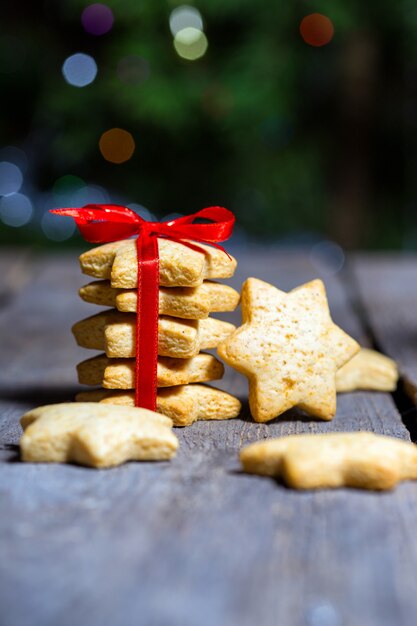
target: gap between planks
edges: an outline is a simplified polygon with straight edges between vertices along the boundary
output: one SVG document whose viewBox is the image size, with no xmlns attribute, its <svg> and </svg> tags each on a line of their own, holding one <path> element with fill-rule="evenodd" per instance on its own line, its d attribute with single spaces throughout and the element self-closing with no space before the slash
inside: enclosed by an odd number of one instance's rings
<svg viewBox="0 0 417 626">
<path fill-rule="evenodd" d="M 345 275 L 352 297 L 353 304 L 365 327 L 374 347 L 394 359 L 398 365 L 400 376 L 400 383 L 397 390 L 392 394 L 393 398 L 413 441 L 417 442 L 417 324 L 415 312 L 417 307 L 417 254 L 358 253 L 351 256 Z"/>
</svg>

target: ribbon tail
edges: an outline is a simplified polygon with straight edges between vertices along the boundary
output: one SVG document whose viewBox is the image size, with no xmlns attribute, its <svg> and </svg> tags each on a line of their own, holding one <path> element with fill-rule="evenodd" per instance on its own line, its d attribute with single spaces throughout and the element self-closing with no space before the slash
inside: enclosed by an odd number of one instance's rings
<svg viewBox="0 0 417 626">
<path fill-rule="evenodd" d="M 137 238 L 137 257 L 138 267 L 136 333 L 135 390 L 135 405 L 144 408 L 154 411 L 156 410 L 157 391 L 158 341 L 159 300 L 159 258 L 157 237 L 148 235 L 147 231 Z"/>
</svg>

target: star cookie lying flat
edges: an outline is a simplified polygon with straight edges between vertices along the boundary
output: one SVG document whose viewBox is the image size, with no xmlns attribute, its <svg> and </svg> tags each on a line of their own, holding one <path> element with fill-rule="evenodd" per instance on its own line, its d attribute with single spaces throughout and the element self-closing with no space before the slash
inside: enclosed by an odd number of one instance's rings
<svg viewBox="0 0 417 626">
<path fill-rule="evenodd" d="M 417 445 L 391 437 L 378 435 L 368 432 L 355 432 L 351 433 L 336 433 L 312 435 L 294 435 L 252 444 L 241 450 L 240 459 L 245 472 L 283 478 L 288 485 L 297 489 L 333 488 L 346 486 L 367 489 L 381 490 L 392 489 L 400 480 L 417 479 Z"/>
<path fill-rule="evenodd" d="M 160 316 L 158 322 L 159 331 L 158 336 L 158 355 L 163 356 L 181 358 L 189 358 L 198 354 L 201 350 L 214 348 L 236 328 L 233 324 L 209 317 L 201 320 L 188 320 L 165 316 Z M 132 313 L 122 313 L 116 310 L 109 310 L 97 314 L 78 322 L 72 327 L 72 331 L 78 345 L 85 348 L 105 351 L 108 357 L 121 358 L 135 357 L 136 327 L 136 315 Z"/>
<path fill-rule="evenodd" d="M 237 398 L 223 391 L 202 384 L 189 384 L 172 387 L 160 388 L 157 395 L 157 411 L 171 418 L 175 426 L 187 426 L 199 420 L 225 420 L 237 417 L 241 409 L 241 403 Z M 134 406 L 135 395 L 133 390 L 120 391 L 100 389 L 78 393 L 75 401 L 86 402 L 96 402 L 129 406 Z"/>
<path fill-rule="evenodd" d="M 223 364 L 210 354 L 201 353 L 191 359 L 182 359 L 163 357 L 158 357 L 157 376 L 157 387 L 168 387 L 190 383 L 205 382 L 222 378 L 224 371 Z M 110 359 L 103 354 L 81 362 L 77 366 L 79 383 L 91 386 L 102 386 L 107 389 L 135 389 L 135 359 Z"/>
<path fill-rule="evenodd" d="M 198 244 L 204 252 L 197 251 L 177 242 L 162 238 L 158 238 L 160 275 L 159 280 L 161 286 L 168 287 L 195 287 L 199 285 L 207 278 L 227 278 L 232 276 L 236 267 L 236 260 L 214 247 Z M 136 242 L 133 238 L 101 245 L 80 255 L 80 263 L 82 272 L 95 278 L 110 279 L 112 287 L 129 289 L 137 286 L 137 257 Z"/>
<path fill-rule="evenodd" d="M 358 390 L 369 390 L 390 392 L 396 390 L 399 375 L 396 363 L 388 357 L 373 350 L 362 348 L 358 354 L 354 356 L 351 360 L 338 370 L 336 377 L 336 387 L 338 392 L 348 392 Z"/>
<path fill-rule="evenodd" d="M 310 415 L 326 420 L 332 419 L 336 411 L 336 371 L 359 351 L 359 345 L 331 321 L 324 284 L 318 279 L 286 293 L 269 284 L 254 278 L 249 278 L 242 287 L 242 309 L 243 325 L 230 335 L 218 348 L 219 355 L 230 365 L 249 378 L 249 402 L 252 415 L 256 421 L 263 422 L 273 419 L 292 407 L 297 406 Z"/>
<path fill-rule="evenodd" d="M 205 281 L 198 287 L 193 288 L 179 287 L 159 287 L 159 314 L 182 318 L 195 320 L 207 318 L 210 312 L 225 312 L 235 310 L 239 302 L 240 295 L 236 290 L 229 286 L 210 281 Z M 79 295 L 84 301 L 94 304 L 116 308 L 121 312 L 127 312 L 136 313 L 137 307 L 137 292 L 133 289 L 118 289 L 111 287 L 110 282 L 103 280 L 92 282 L 80 288 Z"/>
<path fill-rule="evenodd" d="M 24 433 L 20 441 L 21 455 L 23 461 L 32 462 L 55 462 L 62 463 L 71 462 L 94 467 L 107 467 L 121 464 L 129 460 L 168 460 L 175 455 L 179 443 L 172 431 L 172 421 L 165 416 L 144 409 L 88 403 L 69 403 L 39 407 L 28 412 L 20 419 Z"/>
</svg>

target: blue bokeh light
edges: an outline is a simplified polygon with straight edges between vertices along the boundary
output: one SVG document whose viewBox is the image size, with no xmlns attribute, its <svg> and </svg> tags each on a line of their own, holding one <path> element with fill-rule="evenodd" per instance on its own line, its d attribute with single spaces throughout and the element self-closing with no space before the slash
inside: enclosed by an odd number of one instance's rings
<svg viewBox="0 0 417 626">
<path fill-rule="evenodd" d="M 95 80 L 97 73 L 97 64 L 92 56 L 82 53 L 76 53 L 66 59 L 62 67 L 62 73 L 67 83 L 73 86 L 81 88 L 90 84 Z"/>
</svg>

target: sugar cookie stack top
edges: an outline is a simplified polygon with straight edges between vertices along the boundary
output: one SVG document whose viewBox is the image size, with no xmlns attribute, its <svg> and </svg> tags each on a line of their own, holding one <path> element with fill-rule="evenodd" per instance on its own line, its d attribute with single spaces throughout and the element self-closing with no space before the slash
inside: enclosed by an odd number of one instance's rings
<svg viewBox="0 0 417 626">
<path fill-rule="evenodd" d="M 204 253 L 167 239 L 158 238 L 160 266 L 158 360 L 157 379 L 157 410 L 171 417 L 176 425 L 187 425 L 199 419 L 227 419 L 236 416 L 240 410 L 240 402 L 231 395 L 200 383 L 219 379 L 223 376 L 224 366 L 212 355 L 201 351 L 217 347 L 235 328 L 232 324 L 210 317 L 211 312 L 234 311 L 239 301 L 239 293 L 228 286 L 210 280 L 232 277 L 237 262 L 218 249 L 199 244 Z M 105 352 L 82 362 L 77 366 L 79 383 L 100 388 L 79 393 L 76 400 L 134 405 L 137 284 L 137 260 L 135 240 L 124 240 L 99 246 L 81 255 L 80 262 L 83 273 L 98 279 L 80 288 L 80 297 L 89 303 L 110 307 L 75 324 L 72 331 L 79 346 Z"/>
</svg>

